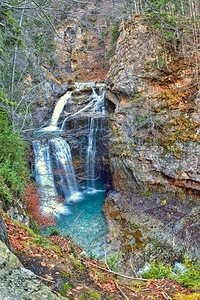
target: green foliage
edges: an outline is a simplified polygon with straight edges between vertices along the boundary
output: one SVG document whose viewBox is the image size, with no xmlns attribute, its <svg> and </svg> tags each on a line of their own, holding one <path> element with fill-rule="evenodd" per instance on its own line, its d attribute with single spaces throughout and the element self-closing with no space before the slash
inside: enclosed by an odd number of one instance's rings
<svg viewBox="0 0 200 300">
<path fill-rule="evenodd" d="M 71 253 L 73 253 L 73 255 L 76 259 L 77 256 L 77 252 L 76 249 L 70 241 L 69 245 L 69 249 L 68 252 Z"/>
<path fill-rule="evenodd" d="M 175 276 L 175 280 L 179 283 L 180 283 L 193 290 L 198 289 L 200 288 L 200 261 L 198 261 L 195 263 L 191 263 L 191 261 L 186 257 L 185 256 L 184 265 L 187 268 L 186 271 L 181 274 L 178 274 L 176 278 Z"/>
<path fill-rule="evenodd" d="M 119 262 L 120 262 L 122 257 L 122 253 L 115 253 L 112 255 L 110 255 L 109 260 L 108 258 L 107 263 L 110 269 L 116 272 L 118 271 L 118 267 L 117 266 Z"/>
<path fill-rule="evenodd" d="M 85 270 L 84 266 L 80 263 L 81 262 L 72 257 L 70 257 L 69 260 L 73 263 L 74 267 L 80 270 L 81 271 Z"/>
<path fill-rule="evenodd" d="M 139 93 L 135 93 L 132 97 L 132 101 L 135 103 L 137 103 L 141 101 L 142 97 L 143 96 Z"/>
<path fill-rule="evenodd" d="M 111 44 L 114 44 L 117 40 L 120 34 L 119 27 L 119 22 L 115 22 L 115 23 L 111 32 Z"/>
<path fill-rule="evenodd" d="M 38 235 L 38 237 L 34 239 L 33 238 L 33 242 L 37 245 L 39 245 L 44 246 L 49 244 L 44 236 L 40 235 Z"/>
<path fill-rule="evenodd" d="M 91 252 L 90 251 L 89 258 L 91 259 L 95 259 L 96 257 L 96 255 Z"/>
<path fill-rule="evenodd" d="M 23 159 L 25 147 L 25 143 L 20 139 L 19 134 L 20 133 L 13 132 L 13 130 L 9 123 L 9 121 L 7 115 L 4 111 L 0 110 L 0 164 L 6 161 L 7 160 L 13 163 L 16 168 L 22 166 L 24 166 Z"/>
<path fill-rule="evenodd" d="M 170 278 L 172 275 L 172 267 L 166 266 L 163 263 L 159 262 L 158 264 L 154 261 L 151 265 L 150 269 L 144 273 L 143 272 L 143 277 L 148 279 L 155 278 L 161 279 L 164 278 Z"/>
<path fill-rule="evenodd" d="M 1 181 L 0 190 L 0 194 L 5 202 L 11 202 L 12 200 L 13 194 L 21 195 L 24 186 L 26 173 L 25 164 L 23 159 L 25 147 L 25 143 L 21 140 L 18 133 L 13 132 L 13 130 L 9 123 L 7 115 L 3 110 L 0 110 L 0 175 Z"/>
<path fill-rule="evenodd" d="M 63 285 L 63 289 L 61 290 L 60 295 L 64 297 L 66 296 L 67 292 L 71 287 L 71 286 L 64 282 L 61 284 Z"/>
<path fill-rule="evenodd" d="M 114 55 L 115 49 L 116 51 L 116 46 L 114 46 L 116 45 L 112 46 L 109 50 L 106 55 L 106 57 L 110 57 L 110 56 Z"/>
<path fill-rule="evenodd" d="M 152 193 L 151 191 L 148 191 L 144 193 L 141 193 L 141 197 L 143 197 L 147 196 L 147 200 L 149 200 Z"/>
<path fill-rule="evenodd" d="M 49 236 L 51 236 L 55 235 L 59 236 L 60 234 L 59 230 L 55 227 L 49 227 L 47 230 Z"/>
<path fill-rule="evenodd" d="M 31 229 L 35 234 L 39 234 L 39 232 L 40 232 L 37 224 L 35 220 L 33 220 L 29 215 L 30 221 L 30 225 Z"/>
<path fill-rule="evenodd" d="M 118 38 L 120 34 L 119 27 L 119 22 L 115 22 L 111 32 L 110 41 L 110 48 L 107 53 L 106 56 L 106 57 L 110 57 L 110 56 L 114 55 L 116 48 L 116 43 Z M 107 31 L 106 30 L 106 34 L 105 36 L 107 35 Z"/>
<path fill-rule="evenodd" d="M 186 256 L 183 265 L 185 267 L 185 271 L 183 272 L 178 271 L 177 275 L 173 272 L 175 271 L 172 267 L 168 266 L 167 266 L 160 262 L 156 264 L 155 260 L 151 265 L 149 270 L 142 274 L 144 278 L 150 279 L 153 278 L 161 279 L 164 278 L 169 278 L 176 281 L 193 290 L 199 289 L 200 287 L 200 261 L 195 262 L 197 263 L 192 263 Z"/>
<path fill-rule="evenodd" d="M 90 300 L 96 300 L 101 298 L 101 295 L 97 292 L 95 292 L 85 291 L 83 295 L 81 296 L 80 300 L 92 299 Z"/>
<path fill-rule="evenodd" d="M 17 104 L 16 102 L 10 101 L 9 97 L 8 96 L 8 95 L 3 92 L 3 88 L 0 88 L 0 100 L 2 103 L 3 104 L 7 106 L 7 105 L 12 106 L 16 106 Z"/>
</svg>

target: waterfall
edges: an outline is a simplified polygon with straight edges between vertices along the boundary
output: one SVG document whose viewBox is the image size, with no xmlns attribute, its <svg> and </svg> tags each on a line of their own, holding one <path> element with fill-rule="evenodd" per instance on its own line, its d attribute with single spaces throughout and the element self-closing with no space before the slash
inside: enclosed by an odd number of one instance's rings
<svg viewBox="0 0 200 300">
<path fill-rule="evenodd" d="M 71 97 L 72 92 L 68 91 L 65 95 L 63 95 L 57 103 L 54 109 L 51 120 L 50 125 L 50 126 L 54 126 L 57 127 L 58 120 L 62 112 L 64 107 L 67 102 Z"/>
<path fill-rule="evenodd" d="M 75 174 L 72 160 L 70 147 L 64 139 L 60 137 L 56 137 L 58 138 L 52 138 L 49 142 L 49 143 L 52 148 L 52 158 L 54 170 L 54 177 L 56 178 L 57 188 L 60 192 L 64 198 L 65 199 L 75 199 L 78 194 L 78 188 L 75 176 Z"/>
<path fill-rule="evenodd" d="M 74 170 L 70 148 L 66 141 L 61 137 L 48 138 L 50 139 L 45 138 L 41 140 L 38 139 L 33 141 L 33 147 L 35 158 L 35 179 L 39 186 L 43 208 L 44 212 L 52 212 L 56 215 L 56 212 L 66 212 L 66 210 L 62 204 L 57 202 L 59 196 L 62 196 L 66 200 L 76 199 L 79 195 Z M 71 98 L 71 92 L 67 92 L 57 103 L 54 109 L 51 120 L 50 125 L 34 132 L 35 137 L 54 135 L 60 133 L 61 130 L 58 126 L 59 118 L 67 101 Z"/>
<path fill-rule="evenodd" d="M 57 103 L 55 107 L 51 118 L 50 125 L 39 129 L 34 131 L 33 135 L 35 138 L 43 136 L 51 135 L 57 135 L 63 132 L 62 127 L 61 130 L 58 126 L 58 121 L 61 114 L 63 110 L 65 105 L 67 102 L 71 97 L 72 92 L 70 91 L 69 91 L 61 97 Z"/>
<path fill-rule="evenodd" d="M 55 187 L 53 171 L 52 172 L 52 167 L 50 155 L 50 151 L 48 141 L 47 139 L 43 139 L 41 140 L 37 140 L 33 141 L 33 147 L 35 158 L 35 177 L 36 181 L 40 187 L 40 190 L 42 194 L 42 198 L 52 198 L 56 196 L 57 196 L 56 187 Z"/>
<path fill-rule="evenodd" d="M 95 119 L 95 113 L 101 113 L 105 114 L 104 100 L 105 96 L 105 92 L 103 92 L 101 88 L 98 96 L 94 89 L 93 88 L 92 98 L 93 96 L 94 105 L 92 109 L 92 112 L 94 116 L 89 121 L 89 129 L 88 144 L 86 156 L 86 172 L 88 180 L 87 186 L 90 191 L 95 192 L 95 159 L 97 147 L 97 133 L 99 130 L 99 121 L 97 116 Z"/>
<path fill-rule="evenodd" d="M 66 117 L 61 125 L 59 125 L 59 119 L 66 103 L 72 96 L 72 92 L 68 92 L 60 98 L 55 107 L 50 121 L 49 126 L 39 129 L 34 132 L 34 137 L 37 139 L 33 141 L 33 146 L 35 157 L 35 178 L 42 195 L 43 208 L 45 212 L 53 212 L 57 210 L 59 205 L 59 212 L 63 212 L 63 206 L 55 201 L 61 196 L 66 201 L 79 199 L 81 194 L 78 190 L 72 159 L 70 148 L 68 144 L 59 134 L 64 131 L 67 120 L 86 115 L 88 116 L 88 131 L 89 131 L 86 150 L 86 174 L 88 179 L 87 184 L 88 193 L 95 192 L 95 161 L 97 149 L 97 143 L 98 133 L 100 129 L 101 122 L 99 120 L 105 113 L 104 100 L 105 96 L 105 92 L 99 89 L 98 95 L 95 89 L 95 84 L 91 85 L 92 92 L 86 103 L 82 108 Z M 77 89 L 81 88 L 80 84 Z"/>
</svg>

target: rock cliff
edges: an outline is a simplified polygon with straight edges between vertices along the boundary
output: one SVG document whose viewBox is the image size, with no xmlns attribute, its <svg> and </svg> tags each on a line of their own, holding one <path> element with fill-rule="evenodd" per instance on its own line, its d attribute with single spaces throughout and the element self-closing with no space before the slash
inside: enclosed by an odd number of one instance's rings
<svg viewBox="0 0 200 300">
<path fill-rule="evenodd" d="M 113 248 L 118 247 L 122 252 L 133 256 L 137 253 L 143 261 L 157 258 L 168 261 L 170 256 L 176 259 L 186 253 L 191 259 L 199 256 L 200 237 L 198 228 L 200 220 L 199 216 L 200 160 L 199 152 L 200 148 L 200 134 L 199 103 L 200 99 L 196 79 L 193 72 L 194 61 L 189 52 L 183 51 L 182 47 L 188 48 L 179 41 L 167 40 L 158 32 L 152 32 L 142 18 L 138 17 L 122 26 L 116 49 L 116 53 L 112 60 L 106 81 L 108 89 L 107 96 L 107 106 L 110 113 L 111 130 L 112 134 L 110 141 L 109 154 L 110 166 L 113 182 L 113 189 L 119 193 L 109 193 L 104 209 L 107 215 L 110 232 L 108 240 Z M 137 264 L 141 264 L 138 259 Z"/>
</svg>

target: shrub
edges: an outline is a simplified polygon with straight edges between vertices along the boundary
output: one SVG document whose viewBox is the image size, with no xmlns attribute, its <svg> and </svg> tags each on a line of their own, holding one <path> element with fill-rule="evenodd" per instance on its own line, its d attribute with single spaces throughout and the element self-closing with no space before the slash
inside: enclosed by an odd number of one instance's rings
<svg viewBox="0 0 200 300">
<path fill-rule="evenodd" d="M 169 278 L 174 280 L 193 290 L 198 289 L 200 288 L 200 263 L 198 260 L 196 263 L 192 263 L 185 255 L 185 259 L 183 265 L 186 269 L 182 272 L 178 271 L 176 274 L 174 273 L 176 270 L 169 266 L 165 266 L 162 262 L 157 263 L 154 261 L 150 266 L 149 270 L 145 272 L 142 272 L 143 277 L 148 279 L 155 278 L 160 279 L 165 278 Z"/>
<path fill-rule="evenodd" d="M 155 260 L 150 266 L 150 269 L 142 274 L 144 278 L 150 279 L 153 278 L 161 279 L 164 278 L 170 278 L 172 275 L 172 267 L 165 266 L 164 264 L 160 262 L 157 264 Z"/>
<path fill-rule="evenodd" d="M 120 262 L 122 257 L 122 253 L 115 253 L 112 255 L 110 255 L 109 260 L 108 258 L 107 263 L 110 269 L 116 272 L 118 271 L 118 267 L 117 266 L 119 262 Z"/>
<path fill-rule="evenodd" d="M 59 236 L 60 234 L 59 230 L 55 227 L 49 227 L 47 230 L 47 231 L 50 237 L 51 236 L 55 235 Z"/>
<path fill-rule="evenodd" d="M 175 276 L 175 280 L 179 283 L 180 283 L 193 290 L 195 289 L 199 289 L 200 287 L 200 261 L 198 261 L 195 263 L 193 263 L 185 256 L 184 264 L 183 265 L 187 268 L 186 271 L 181 274 L 177 274 L 177 276 Z"/>
<path fill-rule="evenodd" d="M 111 32 L 111 44 L 114 44 L 117 40 L 120 34 L 119 27 L 119 22 L 115 22 L 115 23 Z"/>
</svg>

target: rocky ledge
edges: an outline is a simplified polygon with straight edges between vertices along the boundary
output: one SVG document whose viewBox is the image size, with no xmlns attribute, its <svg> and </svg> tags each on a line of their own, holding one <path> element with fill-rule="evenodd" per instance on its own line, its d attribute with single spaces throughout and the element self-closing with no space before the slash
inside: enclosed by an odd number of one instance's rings
<svg viewBox="0 0 200 300">
<path fill-rule="evenodd" d="M 163 262 L 168 264 L 169 263 L 173 265 L 175 261 L 182 261 L 186 253 L 189 259 L 196 260 L 200 255 L 200 235 L 199 231 L 200 221 L 200 217 L 198 211 L 187 209 L 181 204 L 177 205 L 174 200 L 166 200 L 165 194 L 157 193 L 143 193 L 136 191 L 130 195 L 130 194 L 123 195 L 118 192 L 110 191 L 104 204 L 104 211 L 106 215 L 108 224 L 109 232 L 107 236 L 107 241 L 111 249 L 123 253 L 123 260 L 122 267 L 126 270 L 132 271 L 131 266 L 137 271 L 140 268 L 147 262 L 151 262 L 155 260 Z"/>
<path fill-rule="evenodd" d="M 44 300 L 48 299 L 49 300 L 64 299 L 62 296 L 54 294 L 49 288 L 40 282 L 34 273 L 29 270 L 24 268 L 18 259 L 7 247 L 7 246 L 0 241 L 0 299 L 15 300 L 20 300 L 24 299 L 29 300 Z"/>
</svg>

